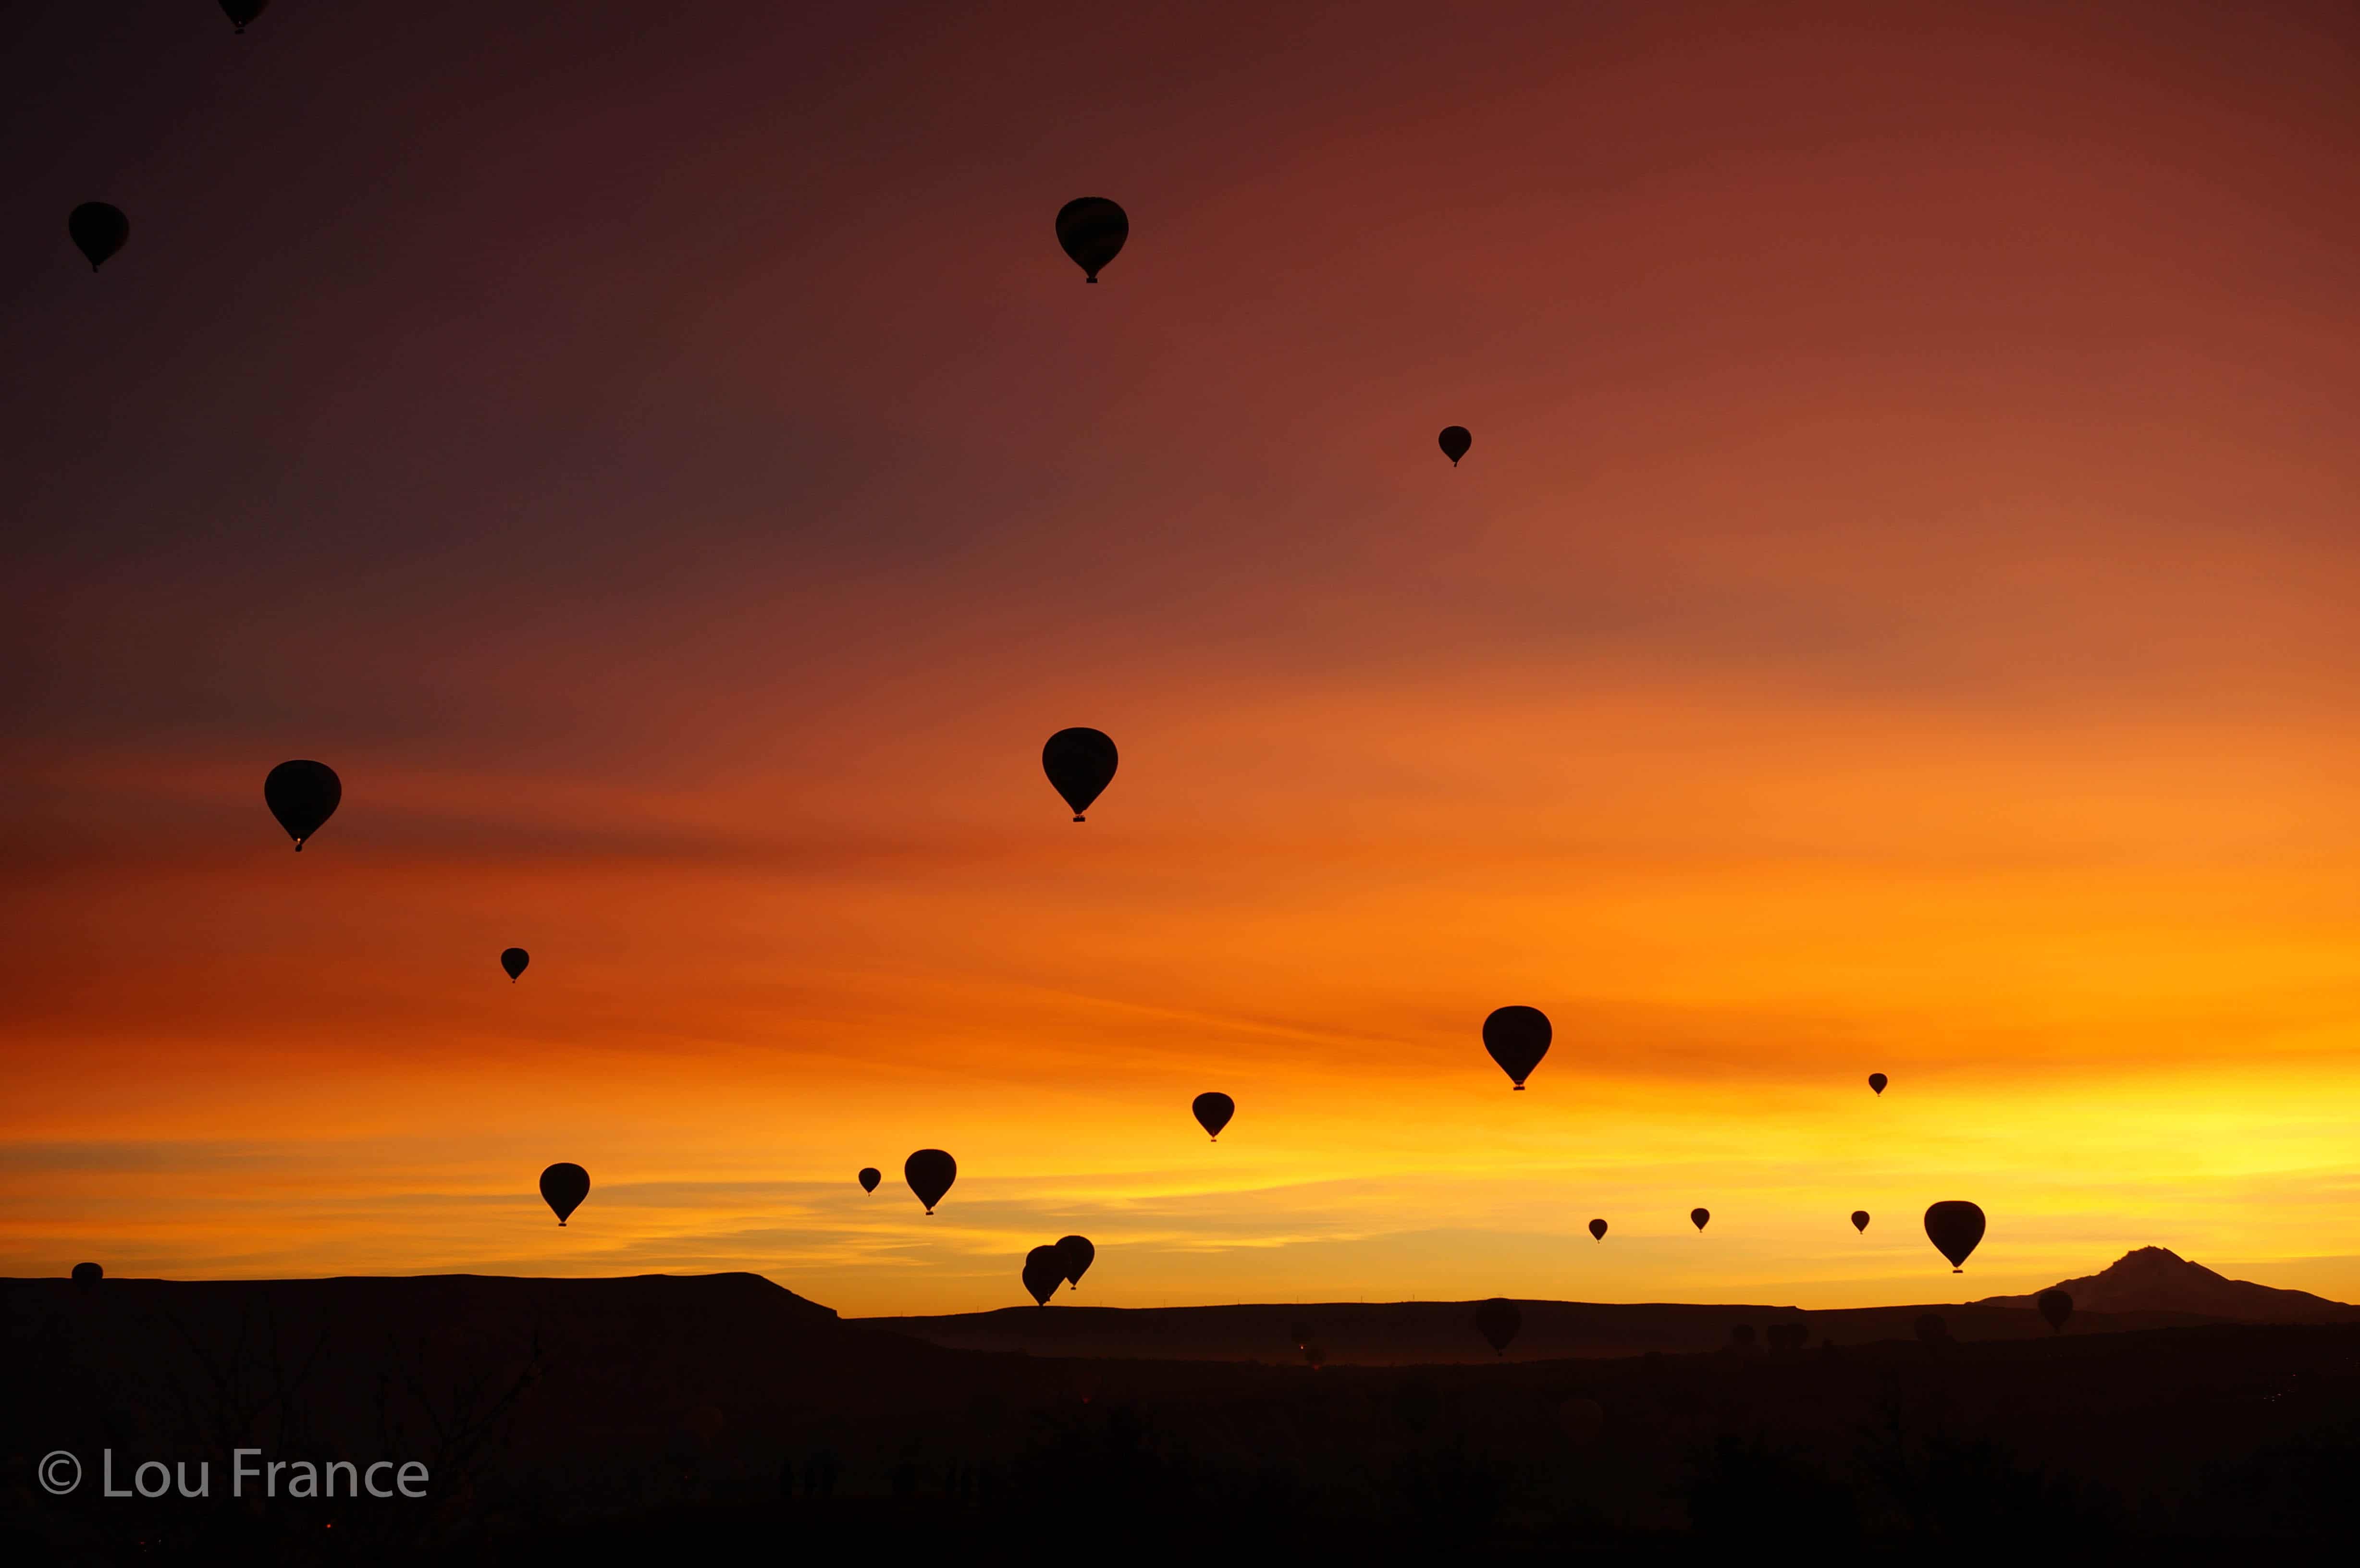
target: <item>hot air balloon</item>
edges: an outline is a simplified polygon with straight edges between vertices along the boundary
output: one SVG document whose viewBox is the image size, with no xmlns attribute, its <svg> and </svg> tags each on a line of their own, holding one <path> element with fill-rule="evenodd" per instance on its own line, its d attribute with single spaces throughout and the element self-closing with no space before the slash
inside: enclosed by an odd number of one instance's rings
<svg viewBox="0 0 2360 1568">
<path fill-rule="evenodd" d="M 864 1192 L 874 1193 L 881 1181 L 881 1172 L 876 1168 L 863 1168 L 858 1171 L 857 1179 Z"/>
<path fill-rule="evenodd" d="M 499 961 L 502 967 L 513 983 L 520 976 L 530 964 L 530 956 L 526 950 L 519 947 L 512 947 L 503 951 Z"/>
<path fill-rule="evenodd" d="M 2052 1288 L 2039 1293 L 2036 1300 L 2037 1309 L 2054 1333 L 2060 1332 L 2073 1312 L 2073 1301 L 2071 1296 L 2061 1289 Z"/>
<path fill-rule="evenodd" d="M 1230 1122 L 1235 1111 L 1235 1103 L 1228 1094 L 1217 1092 L 1207 1092 L 1196 1096 L 1192 1103 L 1192 1113 L 1215 1142 L 1218 1134 Z"/>
<path fill-rule="evenodd" d="M 1870 1222 L 1871 1216 L 1867 1211 L 1853 1211 L 1850 1218 L 1857 1232 L 1864 1232 Z"/>
<path fill-rule="evenodd" d="M 69 236 L 92 265 L 93 272 L 123 247 L 128 236 L 128 222 L 125 212 L 109 203 L 93 201 L 78 205 L 69 213 Z"/>
<path fill-rule="evenodd" d="M 234 25 L 234 31 L 241 36 L 246 26 L 258 17 L 267 8 L 269 0 L 222 0 L 222 8 Z"/>
<path fill-rule="evenodd" d="M 1071 1235 L 1060 1238 L 1055 1245 L 1063 1261 L 1065 1278 L 1076 1290 L 1081 1277 L 1087 1271 L 1095 1258 L 1095 1247 L 1087 1238 L 1077 1235 Z"/>
<path fill-rule="evenodd" d="M 905 1160 L 904 1174 L 906 1183 L 920 1199 L 929 1215 L 934 1207 L 954 1183 L 956 1174 L 956 1161 L 949 1153 L 937 1149 L 920 1149 Z"/>
<path fill-rule="evenodd" d="M 1522 1321 L 1520 1309 L 1512 1301 L 1494 1297 L 1479 1304 L 1474 1318 L 1475 1325 L 1485 1340 L 1502 1356 L 1519 1332 Z"/>
<path fill-rule="evenodd" d="M 1098 271 L 1112 261 L 1126 244 L 1129 229 L 1127 213 L 1116 201 L 1101 197 L 1083 197 L 1067 202 L 1059 212 L 1054 223 L 1058 242 L 1069 257 L 1085 270 L 1087 281 L 1096 283 Z"/>
<path fill-rule="evenodd" d="M 1601 1218 L 1593 1218 L 1589 1224 L 1588 1227 L 1595 1241 L 1601 1241 L 1609 1227 L 1607 1222 Z"/>
<path fill-rule="evenodd" d="M 1874 1093 L 1880 1096 L 1889 1081 L 1885 1073 L 1871 1073 L 1867 1081 Z"/>
<path fill-rule="evenodd" d="M 1306 1364 L 1315 1370 L 1323 1367 L 1327 1356 L 1323 1347 L 1317 1345 L 1307 1345 L 1303 1348 L 1303 1354 Z"/>
<path fill-rule="evenodd" d="M 1065 1282 L 1065 1259 L 1057 1246 L 1051 1245 L 1033 1247 L 1026 1256 L 1022 1269 L 1022 1282 L 1038 1305 L 1043 1306 L 1059 1284 Z"/>
<path fill-rule="evenodd" d="M 1471 434 L 1465 427 L 1454 425 L 1446 428 L 1439 432 L 1438 444 L 1455 467 L 1471 447 Z"/>
<path fill-rule="evenodd" d="M 97 1284 L 104 1277 L 104 1268 L 96 1262 L 85 1261 L 74 1265 L 70 1275 L 76 1284 L 86 1287 Z"/>
<path fill-rule="evenodd" d="M 1306 1321 L 1296 1321 L 1290 1326 L 1290 1339 L 1296 1348 L 1301 1349 L 1308 1346 L 1315 1335 L 1314 1326 Z"/>
<path fill-rule="evenodd" d="M 556 1214 L 561 1226 L 565 1225 L 570 1215 L 585 1199 L 590 1187 L 590 1179 L 583 1167 L 568 1162 L 558 1162 L 547 1167 L 540 1177 L 540 1191 L 545 1201 Z"/>
<path fill-rule="evenodd" d="M 1692 1210 L 1689 1216 L 1695 1227 L 1701 1232 L 1706 1226 L 1710 1217 L 1709 1210 L 1699 1207 Z"/>
<path fill-rule="evenodd" d="M 341 800 L 341 781 L 333 770 L 322 763 L 300 759 L 281 763 L 271 770 L 265 781 L 265 802 L 283 828 L 290 834 L 300 854 L 305 844 L 335 811 Z"/>
<path fill-rule="evenodd" d="M 1945 1201 L 1933 1203 L 1925 1214 L 1924 1223 L 1927 1235 L 1939 1250 L 1952 1263 L 1954 1272 L 1962 1272 L 1963 1262 L 1973 1252 L 1985 1233 L 1986 1221 L 1983 1211 L 1973 1203 L 1962 1201 Z"/>
<path fill-rule="evenodd" d="M 1509 1005 L 1493 1010 L 1483 1022 L 1481 1034 L 1489 1054 L 1511 1078 L 1516 1091 L 1523 1091 L 1525 1080 L 1546 1055 L 1552 1040 L 1552 1029 L 1546 1016 L 1535 1007 Z"/>
<path fill-rule="evenodd" d="M 1101 731 L 1086 727 L 1071 727 L 1054 734 L 1043 747 L 1043 766 L 1052 785 L 1072 809 L 1076 823 L 1085 822 L 1085 812 L 1115 776 L 1119 759 L 1115 743 Z"/>
</svg>

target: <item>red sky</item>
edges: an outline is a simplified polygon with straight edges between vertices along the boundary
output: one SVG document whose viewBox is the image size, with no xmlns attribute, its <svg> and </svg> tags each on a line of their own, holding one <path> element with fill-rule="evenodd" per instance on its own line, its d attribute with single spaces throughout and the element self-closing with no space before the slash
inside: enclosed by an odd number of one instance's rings
<svg viewBox="0 0 2360 1568">
<path fill-rule="evenodd" d="M 2360 24 L 2346 6 L 1395 5 L 508 7 L 280 5 L 240 39 L 202 5 L 56 3 L 0 16 L 9 219 L 0 242 L 0 466 L 10 477 L 0 813 L 0 1272 L 212 1275 L 754 1269 L 851 1313 L 1011 1304 L 1025 1248 L 1080 1229 L 1103 1303 L 1490 1294 L 1854 1304 L 2027 1290 L 2152 1242 L 2267 1282 L 2360 1298 L 2360 746 L 2355 737 Z M 1038 774 L 1040 741 L 1068 724 L 1112 733 L 1123 769 L 1079 829 Z M 290 756 L 335 766 L 345 805 L 300 859 L 260 806 L 262 774 Z M 1133 237 L 1095 289 L 1054 248 L 1052 215 L 1082 193 L 1123 201 Z M 1523 1096 L 1481 1055 L 1480 1019 L 1508 1001 L 1548 1010 L 1558 1041 Z M 1963 1280 L 1937 1260 L 1915 1216 L 1944 1197 L 1981 1201 L 1993 1229 Z M 94 278 L 64 239 L 63 213 L 95 198 L 130 213 L 130 245 Z M 928 1220 L 897 1179 L 918 1147 L 954 1150 L 960 1183 Z M 561 1232 L 531 1189 L 555 1159 L 591 1170 L 591 1201 Z M 1186 1116 L 1207 1087 L 1241 1107 L 1217 1147 Z M 1457 471 L 1434 447 L 1445 423 L 1475 432 Z"/>
</svg>

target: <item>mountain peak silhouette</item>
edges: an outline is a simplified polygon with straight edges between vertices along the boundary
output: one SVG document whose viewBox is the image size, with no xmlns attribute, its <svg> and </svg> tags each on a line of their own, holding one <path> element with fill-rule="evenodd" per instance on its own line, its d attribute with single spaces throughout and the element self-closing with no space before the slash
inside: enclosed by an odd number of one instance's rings
<svg viewBox="0 0 2360 1568">
<path fill-rule="evenodd" d="M 2289 1323 L 2346 1320 L 2360 1316 L 2360 1309 L 2304 1291 L 2274 1288 L 2228 1278 L 2159 1246 L 2136 1247 L 2095 1275 L 2060 1281 L 2057 1286 L 2072 1297 L 2076 1311 L 2103 1312 L 2176 1312 L 2252 1323 Z M 1976 1304 L 2032 1307 L 2037 1293 L 1987 1298 Z"/>
</svg>

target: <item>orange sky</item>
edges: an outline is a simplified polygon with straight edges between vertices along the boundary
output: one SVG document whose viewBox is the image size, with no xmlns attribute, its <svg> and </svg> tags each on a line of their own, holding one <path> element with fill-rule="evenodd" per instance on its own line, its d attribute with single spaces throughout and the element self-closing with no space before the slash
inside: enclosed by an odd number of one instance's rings
<svg viewBox="0 0 2360 1568">
<path fill-rule="evenodd" d="M 1011 1305 L 1023 1251 L 1073 1229 L 1096 1238 L 1098 1302 L 1508 1295 L 1860 1304 L 2027 1290 L 2155 1242 L 2234 1274 L 2360 1300 L 2360 660 L 2354 256 L 2360 252 L 2360 27 L 2346 7 L 1787 5 L 1261 6 L 720 7 L 689 26 L 618 5 L 487 23 L 469 5 L 275 11 L 246 38 L 160 0 L 111 19 L 60 0 L 0 20 L 18 222 L 0 254 L 0 463 L 13 477 L 0 798 L 0 1272 L 213 1275 L 752 1269 L 849 1313 Z M 262 774 L 289 756 L 337 767 L 345 805 L 300 859 L 259 803 Z M 1123 769 L 1081 828 L 1038 773 L 1040 741 L 1067 724 L 1112 733 Z M 1130 209 L 1131 245 L 1090 289 L 1051 241 L 1057 205 L 1093 192 Z M 1482 1055 L 1477 1026 L 1505 1002 L 1546 1008 L 1558 1041 L 1522 1096 Z M 64 211 L 98 197 L 131 213 L 132 244 L 95 278 L 63 242 Z M 1982 1202 L 1991 1236 L 1955 1280 L 1916 1222 L 1940 1197 Z M 930 1220 L 898 1181 L 906 1153 L 954 1150 L 960 1181 Z M 552 1160 L 589 1168 L 592 1198 L 561 1232 L 532 1190 Z M 1218 1147 L 1186 1115 L 1207 1087 L 1240 1105 Z M 1457 471 L 1433 443 L 1452 421 L 1476 436 Z"/>
</svg>

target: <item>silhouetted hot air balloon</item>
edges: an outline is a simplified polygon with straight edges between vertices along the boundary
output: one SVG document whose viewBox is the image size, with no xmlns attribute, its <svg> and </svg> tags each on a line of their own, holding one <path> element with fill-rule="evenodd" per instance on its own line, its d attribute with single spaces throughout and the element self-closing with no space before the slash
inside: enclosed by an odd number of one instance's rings
<svg viewBox="0 0 2360 1568">
<path fill-rule="evenodd" d="M 2060 1289 L 2051 1288 L 2039 1293 L 2036 1300 L 2037 1309 L 2054 1333 L 2060 1332 L 2073 1312 L 2073 1301 L 2069 1293 Z"/>
<path fill-rule="evenodd" d="M 1466 428 L 1454 425 L 1446 428 L 1439 433 L 1438 445 L 1455 467 L 1471 447 L 1471 434 Z"/>
<path fill-rule="evenodd" d="M 269 0 L 222 0 L 222 8 L 234 25 L 234 31 L 241 36 L 246 26 L 257 18 L 267 8 Z"/>
<path fill-rule="evenodd" d="M 858 1174 L 857 1180 L 865 1192 L 874 1193 L 881 1181 L 881 1172 L 876 1168 L 862 1168 Z"/>
<path fill-rule="evenodd" d="M 1496 1353 L 1502 1355 L 1521 1328 L 1521 1311 L 1513 1301 L 1494 1297 L 1479 1304 L 1474 1318 L 1475 1325 L 1485 1340 L 1492 1345 Z"/>
<path fill-rule="evenodd" d="M 335 811 L 341 800 L 341 781 L 333 770 L 322 763 L 301 759 L 282 762 L 271 770 L 265 781 L 266 805 L 294 841 L 299 854 L 306 843 Z"/>
<path fill-rule="evenodd" d="M 1235 1103 L 1229 1095 L 1217 1092 L 1207 1092 L 1195 1097 L 1192 1103 L 1192 1114 L 1214 1141 L 1234 1116 Z"/>
<path fill-rule="evenodd" d="M 1065 1278 L 1076 1290 L 1081 1277 L 1087 1271 L 1095 1258 L 1095 1247 L 1087 1238 L 1077 1235 L 1071 1235 L 1060 1238 L 1055 1245 L 1063 1261 Z"/>
<path fill-rule="evenodd" d="M 1608 1222 L 1601 1218 L 1593 1218 L 1589 1224 L 1588 1229 L 1595 1240 L 1601 1240 L 1608 1230 Z"/>
<path fill-rule="evenodd" d="M 86 1287 L 97 1284 L 104 1277 L 104 1268 L 96 1262 L 85 1261 L 74 1265 L 70 1275 L 76 1284 Z"/>
<path fill-rule="evenodd" d="M 904 1174 L 906 1183 L 920 1199 L 929 1215 L 953 1184 L 956 1175 L 956 1163 L 949 1153 L 937 1149 L 920 1149 L 905 1160 Z"/>
<path fill-rule="evenodd" d="M 1710 1217 L 1709 1210 L 1699 1206 L 1691 1211 L 1689 1216 L 1695 1227 L 1700 1231 L 1704 1229 Z"/>
<path fill-rule="evenodd" d="M 1885 1073 L 1873 1072 L 1868 1077 L 1868 1083 L 1874 1093 L 1880 1096 L 1889 1081 Z"/>
<path fill-rule="evenodd" d="M 1925 1214 L 1924 1225 L 1928 1238 L 1953 1265 L 1954 1272 L 1962 1272 L 1963 1263 L 1976 1247 L 1985 1233 L 1986 1221 L 1983 1211 L 1973 1203 L 1962 1201 L 1945 1201 L 1933 1203 Z"/>
<path fill-rule="evenodd" d="M 1315 1336 L 1315 1329 L 1309 1322 L 1296 1321 L 1290 1326 L 1290 1339 L 1298 1350 L 1307 1347 Z"/>
<path fill-rule="evenodd" d="M 590 1187 L 590 1179 L 583 1167 L 568 1162 L 558 1162 L 547 1167 L 540 1177 L 540 1191 L 545 1201 L 556 1214 L 560 1226 L 565 1225 L 570 1215 L 585 1199 Z"/>
<path fill-rule="evenodd" d="M 1494 1009 L 1482 1024 L 1482 1039 L 1491 1058 L 1511 1078 L 1515 1090 L 1523 1091 L 1525 1079 L 1546 1055 L 1553 1035 L 1550 1021 L 1539 1009 L 1524 1006 L 1508 1006 Z"/>
<path fill-rule="evenodd" d="M 529 965 L 530 956 L 526 950 L 519 947 L 512 947 L 503 951 L 499 961 L 502 967 L 513 983 L 517 980 Z"/>
<path fill-rule="evenodd" d="M 1059 1284 L 1065 1282 L 1065 1259 L 1057 1246 L 1051 1245 L 1032 1247 L 1026 1256 L 1022 1269 L 1022 1283 L 1039 1305 L 1043 1306 Z"/>
<path fill-rule="evenodd" d="M 1083 197 L 1067 202 L 1059 212 L 1054 222 L 1058 242 L 1069 257 L 1086 271 L 1087 281 L 1095 284 L 1099 270 L 1111 262 L 1125 245 L 1129 231 L 1127 213 L 1117 202 L 1103 197 Z"/>
<path fill-rule="evenodd" d="M 1867 1211 L 1853 1211 L 1850 1218 L 1857 1232 L 1864 1232 L 1870 1223 L 1871 1215 Z"/>
<path fill-rule="evenodd" d="M 1119 760 L 1115 743 L 1101 731 L 1086 727 L 1073 727 L 1057 732 L 1043 745 L 1043 765 L 1049 780 L 1073 811 L 1075 822 L 1084 822 L 1086 811 L 1115 776 Z"/>
<path fill-rule="evenodd" d="M 126 213 L 109 203 L 93 201 L 78 205 L 69 213 L 69 235 L 91 264 L 94 273 L 127 242 L 128 222 Z"/>
</svg>

